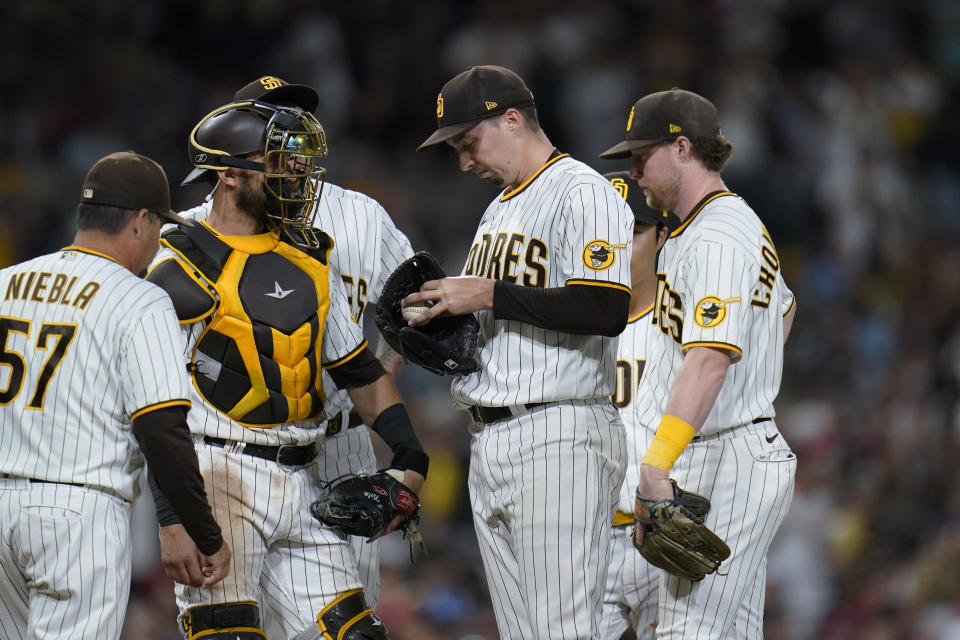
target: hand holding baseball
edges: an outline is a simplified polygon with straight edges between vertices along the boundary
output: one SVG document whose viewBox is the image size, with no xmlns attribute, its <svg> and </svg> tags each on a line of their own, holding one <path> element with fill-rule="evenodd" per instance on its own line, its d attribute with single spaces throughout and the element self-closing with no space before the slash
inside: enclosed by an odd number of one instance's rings
<svg viewBox="0 0 960 640">
<path fill-rule="evenodd" d="M 433 306 L 432 302 L 428 300 L 416 302 L 401 307 L 402 315 L 403 319 L 410 323 L 420 318 L 422 314 L 423 314 Z"/>
</svg>

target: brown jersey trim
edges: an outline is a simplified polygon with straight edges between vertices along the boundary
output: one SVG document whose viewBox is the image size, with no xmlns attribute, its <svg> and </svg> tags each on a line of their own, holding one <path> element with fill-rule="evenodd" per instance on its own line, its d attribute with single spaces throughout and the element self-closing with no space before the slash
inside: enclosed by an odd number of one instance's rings
<svg viewBox="0 0 960 640">
<path fill-rule="evenodd" d="M 735 362 L 741 359 L 743 354 L 742 349 L 732 344 L 720 342 L 702 341 L 692 342 L 681 344 L 681 349 L 684 353 L 689 349 L 695 347 L 711 347 L 732 352 L 737 356 L 735 358 L 731 356 L 731 362 Z"/>
<path fill-rule="evenodd" d="M 135 420 L 140 417 L 150 412 L 174 406 L 184 406 L 188 409 L 192 406 L 190 401 L 185 399 L 174 399 L 161 402 L 141 408 L 132 414 L 131 420 Z"/>
<path fill-rule="evenodd" d="M 628 318 L 628 324 L 631 324 L 641 319 L 650 313 L 654 307 L 654 304 L 652 304 L 636 315 Z"/>
<path fill-rule="evenodd" d="M 691 222 L 703 209 L 710 202 L 720 197 L 727 196 L 735 196 L 734 192 L 724 191 L 716 191 L 708 194 L 693 208 L 691 213 L 670 235 L 671 238 L 679 236 Z"/>
<path fill-rule="evenodd" d="M 74 245 L 70 245 L 61 249 L 61 251 L 74 251 L 105 258 L 118 264 L 119 264 L 118 260 L 104 253 L 83 247 Z"/>
<path fill-rule="evenodd" d="M 565 282 L 565 285 L 572 286 L 592 286 L 613 288 L 618 290 L 622 290 L 628 293 L 632 293 L 632 289 L 620 283 L 601 281 L 577 279 L 570 279 Z"/>
<path fill-rule="evenodd" d="M 344 364 L 355 357 L 369 345 L 365 339 L 351 352 L 337 360 L 327 363 L 323 363 L 322 367 L 327 370 L 335 368 Z"/>
<path fill-rule="evenodd" d="M 563 158 L 569 157 L 569 154 L 565 153 L 563 154 L 555 155 L 548 159 L 548 161 L 529 178 L 514 190 L 510 191 L 506 191 L 500 196 L 500 201 L 503 202 L 517 195 L 527 188 L 543 171 L 556 162 Z"/>
<path fill-rule="evenodd" d="M 786 312 L 782 314 L 782 318 L 786 318 L 790 313 L 797 305 L 797 298 L 795 293 L 794 296 L 790 306 Z"/>
</svg>

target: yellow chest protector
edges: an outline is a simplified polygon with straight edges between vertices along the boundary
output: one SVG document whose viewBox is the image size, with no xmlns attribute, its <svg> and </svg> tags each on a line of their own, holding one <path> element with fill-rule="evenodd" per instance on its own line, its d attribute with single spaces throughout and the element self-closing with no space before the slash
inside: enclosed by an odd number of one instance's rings
<svg viewBox="0 0 960 640">
<path fill-rule="evenodd" d="M 321 413 L 325 399 L 320 373 L 321 344 L 329 303 L 327 259 L 333 242 L 321 232 L 321 247 L 308 252 L 283 242 L 273 233 L 250 236 L 221 236 L 202 223 L 192 228 L 179 227 L 164 234 L 161 243 L 177 252 L 177 257 L 162 261 L 152 269 L 147 278 L 168 291 L 181 323 L 204 322 L 204 327 L 195 344 L 189 368 L 196 387 L 202 397 L 217 410 L 245 426 L 268 427 L 293 421 L 314 419 Z"/>
</svg>

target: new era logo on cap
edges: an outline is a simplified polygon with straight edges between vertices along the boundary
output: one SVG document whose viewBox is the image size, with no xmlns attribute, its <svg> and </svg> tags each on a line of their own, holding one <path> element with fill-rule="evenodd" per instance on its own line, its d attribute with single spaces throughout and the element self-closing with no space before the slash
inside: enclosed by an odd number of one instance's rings
<svg viewBox="0 0 960 640">
<path fill-rule="evenodd" d="M 720 135 L 717 110 L 710 101 L 695 93 L 675 88 L 668 91 L 653 93 L 642 98 L 633 105 L 629 111 L 625 140 L 600 154 L 601 158 L 611 159 L 629 157 L 632 150 L 654 144 L 671 140 L 681 135 L 689 137 L 710 137 Z"/>
<path fill-rule="evenodd" d="M 437 98 L 437 130 L 419 146 L 418 150 L 441 143 L 462 133 L 481 120 L 501 114 L 510 108 L 519 108 L 534 105 L 533 95 L 522 79 L 515 73 L 503 67 L 492 65 L 483 65 L 469 68 L 446 83 Z"/>
</svg>

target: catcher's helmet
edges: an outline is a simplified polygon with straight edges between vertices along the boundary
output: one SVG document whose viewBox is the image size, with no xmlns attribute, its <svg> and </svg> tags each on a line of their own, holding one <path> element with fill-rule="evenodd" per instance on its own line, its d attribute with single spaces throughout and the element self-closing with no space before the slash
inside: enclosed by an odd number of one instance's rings
<svg viewBox="0 0 960 640">
<path fill-rule="evenodd" d="M 264 188 L 267 198 L 266 222 L 271 229 L 285 234 L 297 244 L 316 245 L 316 240 L 311 229 L 323 187 L 325 170 L 319 163 L 328 153 L 324 129 L 311 113 L 252 100 L 223 105 L 203 117 L 191 132 L 188 139 L 188 155 L 195 168 L 182 184 L 196 182 L 211 175 L 209 171 L 221 171 L 232 167 L 265 173 Z M 244 157 L 257 151 L 264 154 L 263 162 L 255 162 Z"/>
</svg>

